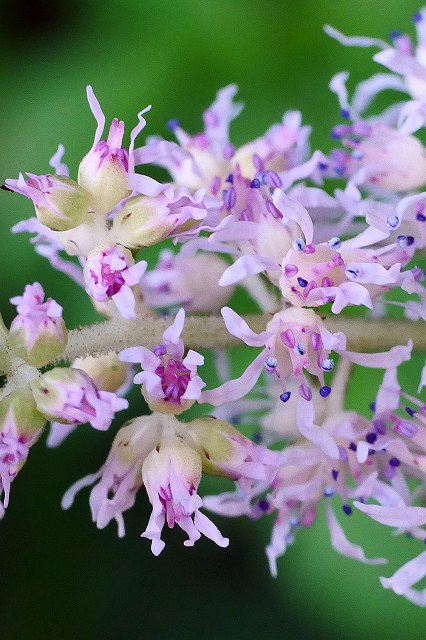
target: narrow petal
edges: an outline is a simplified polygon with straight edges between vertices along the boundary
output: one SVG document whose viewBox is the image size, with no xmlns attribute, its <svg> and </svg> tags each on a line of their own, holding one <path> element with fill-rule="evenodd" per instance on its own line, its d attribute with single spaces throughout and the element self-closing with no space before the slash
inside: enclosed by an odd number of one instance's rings
<svg viewBox="0 0 426 640">
<path fill-rule="evenodd" d="M 226 286 L 240 281 L 249 275 L 255 275 L 267 270 L 279 271 L 280 269 L 279 265 L 275 262 L 269 259 L 258 256 L 249 255 L 245 255 L 237 259 L 235 263 L 226 269 L 219 280 L 219 286 Z"/>
<path fill-rule="evenodd" d="M 202 392 L 200 402 L 208 403 L 217 406 L 227 402 L 232 402 L 246 395 L 254 386 L 262 373 L 265 357 L 265 351 L 262 351 L 239 378 L 228 381 L 215 389 Z"/>
<path fill-rule="evenodd" d="M 174 345 L 178 344 L 184 326 L 185 318 L 185 312 L 183 308 L 181 308 L 176 315 L 174 322 L 164 331 L 163 335 L 163 339 L 165 343 L 171 343 Z"/>
<path fill-rule="evenodd" d="M 395 507 L 390 507 L 378 505 L 361 503 L 356 501 L 353 503 L 356 508 L 365 513 L 378 522 L 385 525 L 395 527 L 399 527 L 405 530 L 415 527 L 426 525 L 426 508 L 411 506 L 403 507 L 399 506 Z"/>
<path fill-rule="evenodd" d="M 391 348 L 388 352 L 372 353 L 359 353 L 347 351 L 345 352 L 345 356 L 352 362 L 368 368 L 379 368 L 386 369 L 398 366 L 403 362 L 408 361 L 410 358 L 413 344 L 410 339 L 407 346 L 396 346 Z"/>
<path fill-rule="evenodd" d="M 96 97 L 90 84 L 86 89 L 88 102 L 93 115 L 97 122 L 97 127 L 92 148 L 100 141 L 104 129 L 105 123 L 105 117 L 101 108 L 99 102 Z"/>
<path fill-rule="evenodd" d="M 313 237 L 313 222 L 306 208 L 298 202 L 287 196 L 282 189 L 275 189 L 273 196 L 273 203 L 283 215 L 283 216 L 292 220 L 299 225 L 305 237 L 307 245 L 308 244 L 312 243 Z"/>
<path fill-rule="evenodd" d="M 420 606 L 426 606 L 426 589 L 418 591 L 410 587 L 426 576 L 426 551 L 423 551 L 420 555 L 405 564 L 390 578 L 380 577 L 380 580 L 383 587 L 392 589 L 398 595 L 403 595 L 411 602 Z"/>
<path fill-rule="evenodd" d="M 384 564 L 388 562 L 385 558 L 376 558 L 368 559 L 362 547 L 352 543 L 346 538 L 344 531 L 337 519 L 332 507 L 328 506 L 327 511 L 327 521 L 330 534 L 332 547 L 339 553 L 347 557 L 359 560 L 364 563 L 373 565 L 378 564 Z"/>
<path fill-rule="evenodd" d="M 259 334 L 257 334 L 251 330 L 248 324 L 238 314 L 228 307 L 223 307 L 221 313 L 230 334 L 242 340 L 246 344 L 250 346 L 260 347 L 265 345 L 266 341 L 272 334 L 266 331 Z"/>
</svg>

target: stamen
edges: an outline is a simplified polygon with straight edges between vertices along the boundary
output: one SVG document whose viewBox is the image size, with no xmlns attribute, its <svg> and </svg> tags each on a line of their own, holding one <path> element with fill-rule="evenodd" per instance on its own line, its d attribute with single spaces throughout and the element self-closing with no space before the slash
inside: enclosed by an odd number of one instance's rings
<svg viewBox="0 0 426 640">
<path fill-rule="evenodd" d="M 409 236 L 401 235 L 397 237 L 397 242 L 400 247 L 404 248 L 408 246 L 411 246 L 414 242 L 414 236 Z"/>
<path fill-rule="evenodd" d="M 301 251 L 305 248 L 306 244 L 303 239 L 300 238 L 293 241 L 292 246 L 295 251 Z"/>
<path fill-rule="evenodd" d="M 298 355 L 302 356 L 305 354 L 305 350 L 303 346 L 299 343 L 297 343 L 294 348 L 294 352 Z"/>
<path fill-rule="evenodd" d="M 261 187 L 261 183 L 259 179 L 258 178 L 254 178 L 251 182 L 250 185 L 250 187 L 254 189 L 258 189 Z"/>
<path fill-rule="evenodd" d="M 337 249 L 341 246 L 341 242 L 340 238 L 336 237 L 332 237 L 328 242 L 328 245 L 333 249 Z"/>
<path fill-rule="evenodd" d="M 369 432 L 371 433 L 367 433 L 366 438 L 367 443 L 372 444 L 374 444 L 377 439 L 377 434 L 373 432 Z"/>
<path fill-rule="evenodd" d="M 399 224 L 399 217 L 395 215 L 396 216 L 392 216 L 388 217 L 387 222 L 388 226 L 393 229 L 395 229 Z"/>
<path fill-rule="evenodd" d="M 328 396 L 331 392 L 331 387 L 329 386 L 325 386 L 321 387 L 319 392 L 321 396 L 322 397 L 324 398 Z"/>
<path fill-rule="evenodd" d="M 289 391 L 285 391 L 287 392 L 283 392 L 279 397 L 281 401 L 285 403 L 286 402 L 290 399 L 291 395 L 291 392 Z"/>
<path fill-rule="evenodd" d="M 302 398 L 308 401 L 312 400 L 312 392 L 310 388 L 307 384 L 304 383 L 299 386 L 299 393 Z"/>
<path fill-rule="evenodd" d="M 328 358 L 321 360 L 321 368 L 325 371 L 332 371 L 334 368 L 334 360 L 329 358 Z"/>
<path fill-rule="evenodd" d="M 284 272 L 287 277 L 291 277 L 297 274 L 299 270 L 297 266 L 293 264 L 287 264 L 286 266 L 285 264 Z"/>
<path fill-rule="evenodd" d="M 300 286 L 303 288 L 307 287 L 308 283 L 308 281 L 301 277 L 298 277 L 297 280 Z"/>
<path fill-rule="evenodd" d="M 174 118 L 168 121 L 166 125 L 167 129 L 168 129 L 173 132 L 178 128 L 180 127 L 180 122 L 178 119 Z"/>
<path fill-rule="evenodd" d="M 345 503 L 342 507 L 343 512 L 348 516 L 352 514 L 352 509 L 350 505 L 346 504 Z"/>
</svg>

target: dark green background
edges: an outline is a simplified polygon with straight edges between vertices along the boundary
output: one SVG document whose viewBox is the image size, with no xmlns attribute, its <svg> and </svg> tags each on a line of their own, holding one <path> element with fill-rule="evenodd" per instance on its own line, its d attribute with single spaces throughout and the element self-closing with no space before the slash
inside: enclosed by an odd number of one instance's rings
<svg viewBox="0 0 426 640">
<path fill-rule="evenodd" d="M 279 563 L 280 574 L 277 580 L 270 578 L 263 549 L 269 538 L 271 521 L 253 523 L 216 518 L 223 533 L 231 538 L 231 546 L 225 551 L 202 539 L 192 550 L 183 548 L 181 531 L 166 532 L 167 547 L 159 559 L 151 556 L 148 542 L 139 538 L 150 512 L 142 490 L 136 507 L 127 515 L 127 537 L 119 541 L 113 525 L 99 532 L 90 521 L 86 492 L 80 494 L 73 509 L 62 514 L 59 504 L 63 492 L 74 480 L 101 466 L 113 436 L 82 427 L 57 451 L 46 450 L 42 441 L 31 453 L 29 461 L 13 485 L 11 505 L 1 526 L 0 637 L 13 639 L 156 639 L 175 640 L 339 638 L 424 638 L 425 612 L 382 590 L 377 576 L 391 574 L 400 564 L 422 550 L 420 543 L 390 536 L 390 531 L 356 513 L 344 522 L 352 541 L 365 544 L 368 555 L 385 555 L 392 559 L 388 568 L 364 567 L 332 552 L 322 512 L 315 526 L 299 533 L 296 544 Z M 344 49 L 321 33 L 325 21 L 349 33 L 385 36 L 394 28 L 411 29 L 410 15 L 419 8 L 416 2 L 396 0 L 285 1 L 215 0 L 208 2 L 157 0 L 22 2 L 4 1 L 1 33 L 1 179 L 17 176 L 19 171 L 48 172 L 48 160 L 60 142 L 65 143 L 67 160 L 75 174 L 79 159 L 91 146 L 95 125 L 85 99 L 85 85 L 91 82 L 109 120 L 116 115 L 125 120 L 129 132 L 141 107 L 153 103 L 144 134 L 166 133 L 165 124 L 170 117 L 179 117 L 184 127 L 193 132 L 199 130 L 202 110 L 210 103 L 217 89 L 232 81 L 238 83 L 246 108 L 231 130 L 237 145 L 261 133 L 287 109 L 301 108 L 305 122 L 314 125 L 313 146 L 329 147 L 328 129 L 338 120 L 337 103 L 326 87 L 331 75 L 342 69 L 350 69 L 355 82 L 375 71 L 370 50 Z M 45 261 L 28 248 L 27 236 L 11 237 L 9 227 L 32 212 L 31 204 L 19 196 L 5 193 L 0 198 L 2 232 L 0 258 L 2 285 L 1 310 L 7 322 L 13 317 L 8 298 L 23 291 L 24 285 L 37 279 L 65 308 L 65 319 L 71 328 L 92 318 L 91 306 L 81 291 L 60 274 L 50 272 Z M 356 370 L 351 387 L 349 405 L 365 412 L 381 377 Z M 413 391 L 422 359 L 420 355 L 404 369 L 406 386 Z M 130 415 L 136 414 L 143 403 L 134 392 Z M 206 492 L 218 486 L 206 483 Z"/>
</svg>

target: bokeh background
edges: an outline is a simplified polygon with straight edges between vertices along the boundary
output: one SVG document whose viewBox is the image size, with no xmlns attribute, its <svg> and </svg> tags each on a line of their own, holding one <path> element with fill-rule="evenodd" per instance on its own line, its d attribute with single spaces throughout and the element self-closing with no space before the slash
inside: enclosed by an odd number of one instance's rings
<svg viewBox="0 0 426 640">
<path fill-rule="evenodd" d="M 424 638 L 425 613 L 380 587 L 378 575 L 390 575 L 402 563 L 422 550 L 420 543 L 391 536 L 389 531 L 358 514 L 344 520 L 349 539 L 366 546 L 367 554 L 391 557 L 388 568 L 366 567 L 335 554 L 330 547 L 323 511 L 311 530 L 303 530 L 280 563 L 278 579 L 269 576 L 264 548 L 269 538 L 271 522 L 216 519 L 223 533 L 231 538 L 230 548 L 222 551 L 204 538 L 192 549 L 183 548 L 181 531 L 166 532 L 167 547 L 159 559 L 151 557 L 148 541 L 138 538 L 149 516 L 149 507 L 142 490 L 135 508 L 126 515 L 127 537 L 119 541 L 113 524 L 99 532 L 90 521 L 87 490 L 81 493 L 71 511 L 62 514 L 59 502 L 64 491 L 76 479 L 99 468 L 105 458 L 113 435 L 81 427 L 58 451 L 47 450 L 42 440 L 32 452 L 24 469 L 13 484 L 11 505 L 1 526 L 0 635 L 11 640 L 54 639 L 205 640 L 330 638 Z M 260 134 L 287 109 L 302 109 L 305 123 L 313 124 L 312 147 L 330 148 L 329 130 L 339 117 L 336 102 L 326 85 L 337 70 L 350 69 L 353 84 L 374 71 L 370 50 L 345 49 L 324 35 L 321 27 L 326 21 L 348 33 L 385 36 L 393 29 L 412 30 L 410 16 L 419 8 L 416 1 L 402 0 L 230 0 L 191 1 L 187 0 L 87 0 L 3 0 L 1 27 L 1 134 L 0 179 L 17 176 L 19 171 L 48 172 L 48 161 L 60 141 L 66 146 L 66 159 L 75 173 L 80 158 L 91 146 L 95 125 L 85 99 L 85 84 L 92 84 L 108 119 L 118 115 L 131 129 L 139 109 L 153 103 L 144 134 L 168 134 L 164 123 L 177 116 L 188 131 L 199 131 L 202 113 L 220 87 L 235 81 L 247 108 L 231 128 L 236 145 Z M 67 324 L 73 328 L 94 318 L 88 299 L 61 274 L 50 272 L 46 262 L 29 247 L 28 236 L 12 236 L 8 229 L 19 220 L 33 214 L 30 202 L 5 192 L 0 196 L 0 234 L 1 311 L 7 323 L 13 318 L 8 298 L 23 291 L 25 284 L 38 280 L 64 307 Z M 367 411 L 381 376 L 355 370 L 348 401 L 350 407 Z M 414 391 L 422 354 L 403 370 L 406 387 Z M 139 395 L 134 392 L 128 416 L 137 414 L 143 406 Z M 206 482 L 205 492 L 223 489 L 225 484 Z M 241 352 L 234 350 L 231 356 L 240 368 Z"/>
</svg>

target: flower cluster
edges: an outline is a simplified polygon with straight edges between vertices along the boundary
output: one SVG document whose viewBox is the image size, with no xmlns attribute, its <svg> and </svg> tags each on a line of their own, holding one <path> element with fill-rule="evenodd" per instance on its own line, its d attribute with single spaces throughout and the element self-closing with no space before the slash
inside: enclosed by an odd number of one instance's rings
<svg viewBox="0 0 426 640">
<path fill-rule="evenodd" d="M 52 422 L 47 445 L 55 447 L 84 422 L 99 430 L 108 430 L 116 413 L 129 407 L 125 395 L 133 383 L 139 386 L 146 410 L 119 428 L 104 466 L 76 482 L 65 494 L 61 506 L 70 508 L 79 489 L 92 485 L 89 501 L 93 520 L 100 529 L 115 519 L 119 536 L 125 535 L 124 512 L 135 505 L 137 491 L 144 487 L 153 510 L 142 536 L 149 539 L 155 556 L 163 550 L 162 529 L 177 524 L 186 534 L 185 546 L 193 546 L 202 534 L 223 548 L 229 543 L 204 511 L 254 519 L 274 513 L 272 536 L 266 551 L 272 575 L 277 575 L 277 562 L 301 527 L 310 527 L 324 501 L 332 546 L 340 553 L 366 563 L 385 564 L 385 558 L 367 558 L 362 547 L 348 540 L 336 512 L 364 515 L 423 542 L 426 538 L 426 404 L 419 398 L 426 381 L 426 367 L 419 373 L 418 396 L 407 394 L 398 383 L 398 368 L 412 357 L 414 328 L 426 319 L 424 271 L 415 263 L 426 242 L 426 150 L 416 132 L 426 126 L 426 9 L 414 16 L 419 41 L 416 49 L 407 35 L 394 35 L 391 45 L 373 38 L 347 37 L 327 25 L 326 32 L 344 45 L 380 48 L 374 59 L 392 71 L 361 82 L 350 101 L 346 72 L 336 74 L 329 84 L 339 101 L 341 120 L 330 132 L 336 148 L 310 153 L 310 130 L 298 112 L 288 112 L 261 136 L 237 149 L 230 140 L 229 125 L 241 110 L 234 85 L 223 88 L 203 115 L 204 130 L 192 136 L 174 119 L 167 124 L 177 141 L 150 136 L 142 147 L 135 148 L 136 138 L 147 123 L 141 110 L 127 149 L 123 147 L 124 123 L 115 118 L 104 141 L 105 117 L 91 87 L 86 92 L 97 126 L 93 144 L 80 163 L 77 180 L 70 179 L 62 145 L 50 162 L 56 173 L 7 179 L 4 187 L 32 199 L 37 217 L 20 222 L 12 231 L 32 233 L 36 251 L 83 289 L 106 321 L 67 332 L 60 307 L 36 282 L 11 300 L 19 312 L 9 328 L 0 326 L 0 366 L 8 379 L 0 395 L 0 490 L 5 493 L 0 515 L 8 504 L 10 484 L 48 421 Z M 383 380 L 371 405 L 372 416 L 348 410 L 344 401 L 353 365 L 383 371 Z M 426 551 L 381 583 L 414 603 L 426 606 L 426 593 L 412 587 L 426 572 Z M 410 99 L 373 116 L 364 115 L 376 94 L 386 88 L 408 92 Z M 398 343 L 368 330 L 368 316 L 381 320 L 379 333 L 385 333 L 387 307 L 402 309 Z M 235 482 L 235 488 L 217 496 L 199 496 L 202 473 L 218 475 Z M 260 309 L 250 322 L 231 307 L 237 282 Z M 344 315 L 355 307 L 367 338 L 357 349 Z M 230 360 L 223 348 L 241 342 L 253 353 L 246 368 Z M 149 268 L 144 249 L 170 239 L 176 248 L 162 248 L 156 265 Z M 142 164 L 148 175 L 153 164 L 168 170 L 170 180 L 164 184 L 135 171 Z M 201 375 L 205 349 L 214 351 L 218 384 L 207 366 Z M 240 375 L 230 375 L 234 364 Z"/>
</svg>

